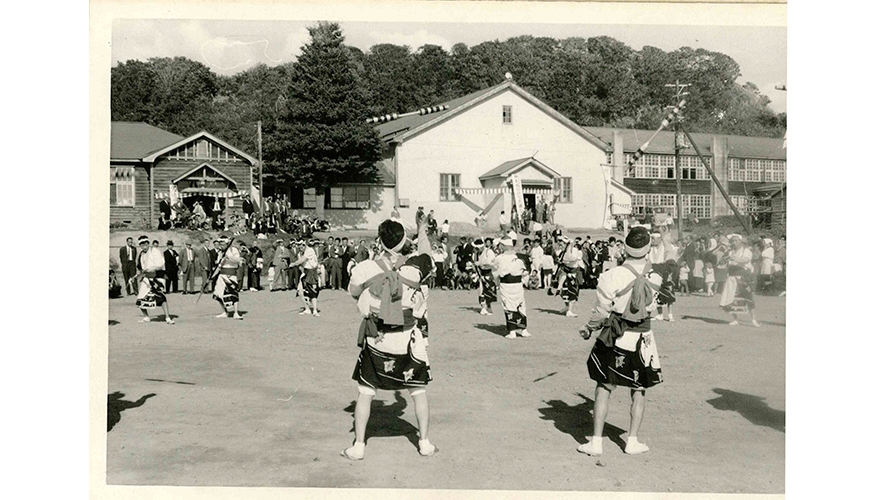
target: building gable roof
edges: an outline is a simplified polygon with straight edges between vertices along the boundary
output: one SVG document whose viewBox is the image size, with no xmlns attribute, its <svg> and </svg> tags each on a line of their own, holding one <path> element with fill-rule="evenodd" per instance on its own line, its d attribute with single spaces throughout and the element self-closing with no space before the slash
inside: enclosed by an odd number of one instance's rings
<svg viewBox="0 0 880 500">
<path fill-rule="evenodd" d="M 690 133 L 702 154 L 712 154 L 713 136 L 727 138 L 728 144 L 728 156 L 735 158 L 786 159 L 786 150 L 783 146 L 784 139 L 704 133 Z M 652 130 L 620 129 L 604 127 L 583 127 L 613 148 L 613 132 L 621 132 L 624 152 L 634 152 L 656 132 Z M 650 154 L 674 154 L 674 132 L 663 129 L 649 145 L 645 153 Z M 682 155 L 696 155 L 693 147 L 681 150 Z"/>
<path fill-rule="evenodd" d="M 257 165 L 257 160 L 249 155 L 220 139 L 206 131 L 201 131 L 189 137 L 180 140 L 174 143 L 153 152 L 143 158 L 143 161 L 149 162 L 153 162 L 160 156 L 201 138 L 206 138 L 233 152 L 237 155 L 244 159 L 252 165 Z"/>
<path fill-rule="evenodd" d="M 610 147 L 588 130 L 578 125 L 545 103 L 518 86 L 511 79 L 502 83 L 444 103 L 450 109 L 425 115 L 415 115 L 401 118 L 375 126 L 383 140 L 391 142 L 402 142 L 482 103 L 494 96 L 509 90 L 543 111 L 603 151 L 611 151 Z"/>
<path fill-rule="evenodd" d="M 528 157 L 507 161 L 487 172 L 478 179 L 485 180 L 494 177 L 506 177 L 530 165 L 554 178 L 562 176 L 559 173 L 532 157 Z"/>
<path fill-rule="evenodd" d="M 180 141 L 183 137 L 143 122 L 112 121 L 111 126 L 110 155 L 111 160 L 121 160 L 138 161 L 153 152 Z"/>
<path fill-rule="evenodd" d="M 182 174 L 173 180 L 171 184 L 176 184 L 181 181 L 185 179 L 194 173 L 203 168 L 208 168 L 215 172 L 223 178 L 230 182 L 234 185 L 237 185 L 236 181 L 220 170 L 206 161 L 198 166 Z"/>
</svg>

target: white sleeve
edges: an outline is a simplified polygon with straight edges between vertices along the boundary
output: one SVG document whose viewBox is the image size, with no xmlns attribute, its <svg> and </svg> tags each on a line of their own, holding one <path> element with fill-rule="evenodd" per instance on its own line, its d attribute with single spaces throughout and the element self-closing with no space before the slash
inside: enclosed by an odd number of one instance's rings
<svg viewBox="0 0 880 500">
<path fill-rule="evenodd" d="M 587 323 L 591 329 L 595 329 L 609 316 L 612 309 L 613 296 L 617 292 L 613 290 L 611 283 L 611 271 L 600 274 L 597 284 L 597 298 L 595 306 L 592 310 L 590 319 Z"/>
</svg>

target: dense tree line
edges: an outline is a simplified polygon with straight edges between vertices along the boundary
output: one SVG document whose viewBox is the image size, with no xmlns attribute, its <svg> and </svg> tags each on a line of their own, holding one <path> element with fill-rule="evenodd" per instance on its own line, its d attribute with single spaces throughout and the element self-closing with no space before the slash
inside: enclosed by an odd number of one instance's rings
<svg viewBox="0 0 880 500">
<path fill-rule="evenodd" d="M 311 39 L 296 62 L 270 67 L 261 64 L 231 76 L 216 75 L 204 64 L 181 57 L 126 61 L 111 68 L 111 115 L 113 120 L 143 121 L 185 136 L 206 129 L 248 152 L 256 155 L 256 121 L 264 123 L 264 157 L 268 169 L 298 185 L 320 188 L 351 174 L 370 179 L 376 173 L 368 166 L 382 154 L 378 139 L 364 123 L 366 116 L 409 111 L 449 100 L 502 82 L 509 71 L 517 84 L 579 124 L 650 129 L 657 127 L 665 112 L 664 107 L 673 103 L 672 90 L 663 85 L 676 81 L 691 83 L 685 115 L 691 131 L 782 137 L 786 126 L 786 113 L 777 114 L 768 107 L 769 99 L 752 83 L 739 84 L 740 67 L 729 55 L 685 46 L 670 53 L 648 45 L 638 51 L 611 37 L 553 39 L 546 37 L 519 36 L 503 41 L 490 41 L 471 47 L 458 43 L 448 52 L 436 45 L 424 45 L 414 51 L 405 46 L 379 43 L 365 52 L 345 44 L 342 32 L 336 23 L 320 23 L 310 28 Z"/>
</svg>

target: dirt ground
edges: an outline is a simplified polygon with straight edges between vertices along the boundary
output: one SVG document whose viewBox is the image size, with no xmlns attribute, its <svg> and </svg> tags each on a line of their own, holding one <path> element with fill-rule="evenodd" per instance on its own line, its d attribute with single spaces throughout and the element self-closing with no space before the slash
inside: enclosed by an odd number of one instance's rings
<svg viewBox="0 0 880 500">
<path fill-rule="evenodd" d="M 320 300 L 323 317 L 297 316 L 300 303 L 291 292 L 242 292 L 243 321 L 215 319 L 220 307 L 206 294 L 197 306 L 195 295 L 170 294 L 170 306 L 178 324 L 140 323 L 133 297 L 110 300 L 107 462 L 107 484 L 144 485 L 405 488 L 762 493 L 784 493 L 785 417 L 785 297 L 758 297 L 760 328 L 727 325 L 728 317 L 717 307 L 718 297 L 680 297 L 675 306 L 676 323 L 654 322 L 665 382 L 648 391 L 648 404 L 640 438 L 652 448 L 648 454 L 627 457 L 622 450 L 629 421 L 629 393 L 615 390 L 606 429 L 605 455 L 596 459 L 575 452 L 590 432 L 595 383 L 589 380 L 585 362 L 594 341 L 583 341 L 577 334 L 595 300 L 595 291 L 582 291 L 576 320 L 561 315 L 562 301 L 541 291 L 527 291 L 530 339 L 505 340 L 503 314 L 496 303 L 494 317 L 479 316 L 476 291 L 433 291 L 430 297 L 430 359 L 434 379 L 428 390 L 431 407 L 431 440 L 441 451 L 432 458 L 417 455 L 416 419 L 407 393 L 381 393 L 374 401 L 364 462 L 351 462 L 338 455 L 353 439 L 353 404 L 357 391 L 350 377 L 357 357 L 356 335 L 359 320 L 353 300 L 343 291 L 323 291 Z"/>
</svg>

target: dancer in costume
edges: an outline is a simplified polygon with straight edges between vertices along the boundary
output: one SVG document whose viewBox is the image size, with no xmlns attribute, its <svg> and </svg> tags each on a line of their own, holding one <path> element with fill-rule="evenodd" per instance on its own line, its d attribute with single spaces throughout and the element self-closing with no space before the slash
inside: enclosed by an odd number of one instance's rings
<svg viewBox="0 0 880 500">
<path fill-rule="evenodd" d="M 746 309 L 751 319 L 751 326 L 760 327 L 755 315 L 754 288 L 755 277 L 752 262 L 752 252 L 743 242 L 742 237 L 737 234 L 727 235 L 731 246 L 727 259 L 728 265 L 727 276 L 720 300 L 720 306 L 731 314 L 733 319 L 729 325 L 739 325 L 736 314 L 738 306 Z"/>
<path fill-rule="evenodd" d="M 358 337 L 358 345 L 362 348 L 352 378 L 358 383 L 358 397 L 355 409 L 355 442 L 341 454 L 352 460 L 364 459 L 366 429 L 370 414 L 371 403 L 377 389 L 396 391 L 407 389 L 413 398 L 419 430 L 418 452 L 424 456 L 431 456 L 438 450 L 429 440 L 429 410 L 426 387 L 431 380 L 425 338 L 417 325 L 418 319 L 424 315 L 427 305 L 422 288 L 431 272 L 433 265 L 424 223 L 420 220 L 418 254 L 405 259 L 402 254 L 407 242 L 403 225 L 396 220 L 385 220 L 378 228 L 382 251 L 374 260 L 366 260 L 354 266 L 348 290 L 358 303 L 358 309 L 363 318 Z"/>
<path fill-rule="evenodd" d="M 301 266 L 303 270 L 300 281 L 302 289 L 300 294 L 304 303 L 304 308 L 299 314 L 303 315 L 307 314 L 311 314 L 316 317 L 320 317 L 317 305 L 317 301 L 320 289 L 318 275 L 318 258 L 314 247 L 317 241 L 312 239 L 307 246 L 305 240 L 299 240 L 298 245 L 300 252 L 300 256 L 292 265 L 297 266 Z"/>
<path fill-rule="evenodd" d="M 512 339 L 516 338 L 518 332 L 521 337 L 530 337 L 527 327 L 526 307 L 523 286 L 523 277 L 528 274 L 524 263 L 514 252 L 515 242 L 508 236 L 500 240 L 500 247 L 503 253 L 495 258 L 493 265 L 499 283 L 498 288 L 501 301 L 505 314 L 508 333 L 507 338 Z"/>
<path fill-rule="evenodd" d="M 491 304 L 497 300 L 497 289 L 493 272 L 493 263 L 496 255 L 492 247 L 492 240 L 487 238 L 485 245 L 481 239 L 474 240 L 474 246 L 478 254 L 477 263 L 477 267 L 479 278 L 479 301 L 481 308 L 480 315 L 492 315 Z"/>
<path fill-rule="evenodd" d="M 171 318 L 165 292 L 164 267 L 165 263 L 164 256 L 161 250 L 150 246 L 150 239 L 146 236 L 141 236 L 138 240 L 140 251 L 137 264 L 139 272 L 132 280 L 138 283 L 138 293 L 136 303 L 143 315 L 142 322 L 151 322 L 148 310 L 161 306 L 165 314 L 165 322 L 170 325 L 176 322 Z"/>
<path fill-rule="evenodd" d="M 221 305 L 222 311 L 216 318 L 229 318 L 229 311 L 233 312 L 232 318 L 239 320 L 243 319 L 238 310 L 239 300 L 239 290 L 240 284 L 238 276 L 238 270 L 242 263 L 241 255 L 239 249 L 230 244 L 229 238 L 224 235 L 219 238 L 219 250 L 226 248 L 225 253 L 217 256 L 213 297 Z"/>
<path fill-rule="evenodd" d="M 579 316 L 573 310 L 574 303 L 578 300 L 580 287 L 577 273 L 579 268 L 584 266 L 583 261 L 583 253 L 577 245 L 567 237 L 563 236 L 562 241 L 565 245 L 565 250 L 563 251 L 561 264 L 563 269 L 563 274 L 562 283 L 560 284 L 561 296 L 566 307 L 566 317 L 575 317 Z"/>
<path fill-rule="evenodd" d="M 595 456 L 603 454 L 602 437 L 611 391 L 619 385 L 631 388 L 630 425 L 625 454 L 638 454 L 648 451 L 648 447 L 637 439 L 645 408 L 645 390 L 662 382 L 659 357 L 651 328 L 651 315 L 656 306 L 656 296 L 661 286 L 661 276 L 654 272 L 647 258 L 651 238 L 647 230 L 642 227 L 632 228 L 625 240 L 625 251 L 628 257 L 623 266 L 610 269 L 600 275 L 597 287 L 597 302 L 589 322 L 580 330 L 585 339 L 589 339 L 593 332 L 601 331 L 594 345 L 587 363 L 590 377 L 597 382 L 594 407 L 592 440 L 578 447 L 579 452 Z"/>
</svg>

